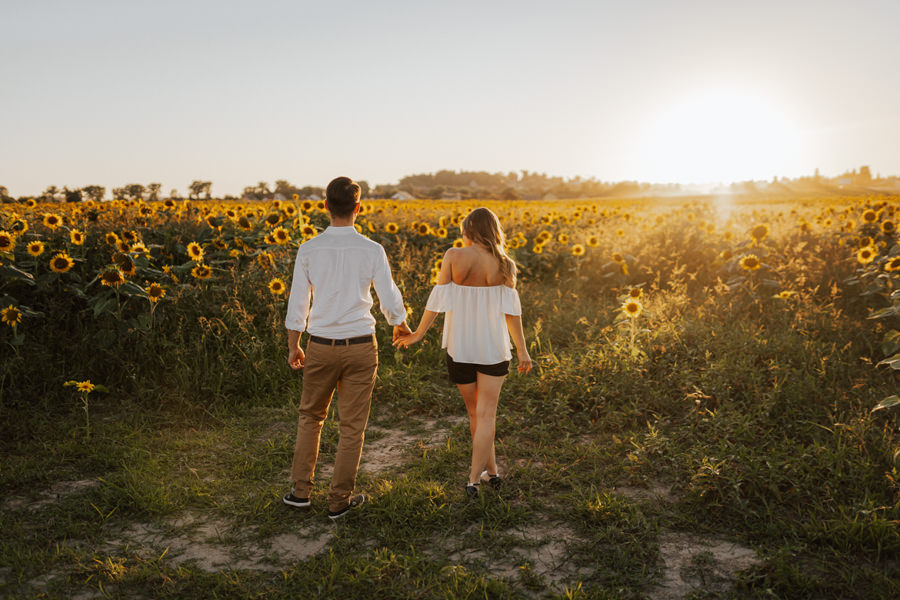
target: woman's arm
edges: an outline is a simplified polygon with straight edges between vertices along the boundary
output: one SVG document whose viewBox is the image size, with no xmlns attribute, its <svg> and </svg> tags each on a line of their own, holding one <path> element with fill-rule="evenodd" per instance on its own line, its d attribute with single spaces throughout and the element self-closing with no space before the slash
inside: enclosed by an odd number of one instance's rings
<svg viewBox="0 0 900 600">
<path fill-rule="evenodd" d="M 505 315 L 507 327 L 514 344 L 517 350 L 518 370 L 520 372 L 528 373 L 532 368 L 533 364 L 525 346 L 525 341 L 521 315 L 510 315 Z"/>
<path fill-rule="evenodd" d="M 415 332 L 407 335 L 402 335 L 393 341 L 394 346 L 402 345 L 404 348 L 423 339 L 428 330 L 434 321 L 438 313 L 426 309 Z M 437 281 L 437 285 L 444 285 L 451 282 L 452 266 L 455 254 L 452 247 L 446 251 L 442 261 L 440 270 Z"/>
</svg>

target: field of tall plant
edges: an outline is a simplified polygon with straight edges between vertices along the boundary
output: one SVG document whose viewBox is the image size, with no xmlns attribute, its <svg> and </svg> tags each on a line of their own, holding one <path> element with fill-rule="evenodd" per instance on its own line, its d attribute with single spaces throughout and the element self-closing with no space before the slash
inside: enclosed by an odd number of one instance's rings
<svg viewBox="0 0 900 600">
<path fill-rule="evenodd" d="M 886 598 L 900 594 L 900 408 L 900 251 L 896 229 L 900 203 L 896 197 L 807 198 L 724 196 L 564 201 L 365 201 L 356 228 L 384 246 L 415 327 L 446 249 L 459 242 L 458 222 L 474 207 L 484 205 L 498 213 L 520 273 L 518 286 L 535 372 L 510 375 L 501 396 L 496 447 L 507 485 L 473 503 L 462 492 L 469 451 L 463 404 L 444 376 L 438 327 L 413 351 L 394 350 L 387 325 L 379 318 L 380 365 L 367 448 L 388 448 L 390 457 L 362 471 L 358 487 L 372 496 L 370 504 L 337 527 L 327 526 L 322 487 L 309 514 L 283 507 L 302 377 L 287 367 L 283 317 L 296 248 L 329 223 L 322 202 L 128 201 L 0 204 L 0 488 L 3 494 L 0 588 L 8 597 L 293 597 Z M 333 456 L 337 430 L 330 420 L 323 435 L 323 465 Z M 228 559 L 212 565 L 202 562 L 213 546 L 227 548 Z M 212 522 L 217 533 L 201 542 L 196 535 Z M 694 548 L 680 563 L 673 548 Z M 717 554 L 723 543 L 744 553 Z M 294 536 L 281 550 L 273 540 Z"/>
</svg>

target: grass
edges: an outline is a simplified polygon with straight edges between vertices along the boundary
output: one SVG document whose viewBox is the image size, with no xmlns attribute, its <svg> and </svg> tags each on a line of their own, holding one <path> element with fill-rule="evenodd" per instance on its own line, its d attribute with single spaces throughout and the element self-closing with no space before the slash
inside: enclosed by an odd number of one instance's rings
<svg viewBox="0 0 900 600">
<path fill-rule="evenodd" d="M 379 323 L 380 364 L 364 458 L 391 455 L 385 464 L 363 464 L 357 487 L 371 497 L 363 509 L 334 524 L 326 518 L 327 475 L 320 478 L 310 511 L 290 510 L 279 499 L 287 489 L 302 379 L 285 365 L 279 305 L 231 281 L 231 291 L 172 292 L 152 332 L 131 331 L 125 321 L 48 321 L 43 329 L 30 329 L 26 346 L 4 346 L 0 391 L 0 532 L 0 596 L 12 598 L 260 598 L 892 598 L 900 594 L 900 485 L 897 412 L 870 410 L 896 387 L 897 375 L 872 367 L 882 356 L 864 303 L 838 283 L 851 267 L 815 253 L 792 258 L 785 271 L 807 282 L 788 303 L 741 288 L 727 292 L 716 282 L 710 262 L 719 248 L 673 228 L 646 235 L 629 280 L 618 280 L 594 257 L 573 266 L 573 257 L 526 257 L 520 289 L 535 372 L 511 375 L 504 386 L 497 426 L 497 452 L 506 479 L 503 489 L 469 501 L 462 492 L 471 450 L 463 403 L 444 377 L 438 328 L 415 350 L 395 351 L 384 323 Z M 410 305 L 421 308 L 429 286 L 419 280 L 437 253 L 421 239 L 393 248 L 398 280 Z M 643 282 L 645 312 L 632 350 L 629 330 L 615 323 L 619 293 Z M 74 377 L 107 384 L 111 392 L 90 394 L 90 436 L 78 395 L 60 383 Z M 323 431 L 320 465 L 331 464 L 337 441 L 337 423 L 329 418 Z M 845 252 L 839 245 L 822 243 L 821 252 Z M 717 552 L 733 545 L 742 561 Z M 786 256 L 793 239 L 776 247 Z M 686 253 L 687 239 L 700 250 Z"/>
</svg>

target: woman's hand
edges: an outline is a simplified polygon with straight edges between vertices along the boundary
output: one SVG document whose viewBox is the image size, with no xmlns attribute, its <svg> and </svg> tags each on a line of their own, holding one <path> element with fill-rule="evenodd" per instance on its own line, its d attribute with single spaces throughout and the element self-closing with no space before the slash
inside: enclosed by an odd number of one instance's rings
<svg viewBox="0 0 900 600">
<path fill-rule="evenodd" d="M 392 342 L 395 347 L 401 347 L 406 348 L 410 345 L 419 342 L 424 337 L 424 333 L 421 333 L 418 331 L 405 335 L 401 335 Z"/>
<path fill-rule="evenodd" d="M 521 373 L 527 373 L 531 371 L 533 366 L 532 360 L 528 352 L 523 350 L 524 351 L 517 352 L 518 364 L 517 370 Z"/>
</svg>

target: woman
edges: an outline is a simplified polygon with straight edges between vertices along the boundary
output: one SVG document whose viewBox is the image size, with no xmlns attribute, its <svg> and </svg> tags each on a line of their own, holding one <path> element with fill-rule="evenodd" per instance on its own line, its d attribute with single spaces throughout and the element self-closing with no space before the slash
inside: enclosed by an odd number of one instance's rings
<svg viewBox="0 0 900 600">
<path fill-rule="evenodd" d="M 447 349 L 446 359 L 450 380 L 460 389 L 469 417 L 473 443 L 471 467 L 465 492 L 471 497 L 477 497 L 480 483 L 484 480 L 497 489 L 501 482 L 495 457 L 494 442 L 496 413 L 501 387 L 509 369 L 511 336 L 517 349 L 518 371 L 526 373 L 532 369 L 532 361 L 525 347 L 519 296 L 515 289 L 517 266 L 504 250 L 504 236 L 497 216 L 487 208 L 477 208 L 467 215 L 461 224 L 464 247 L 449 249 L 444 255 L 437 283 L 430 295 L 417 330 L 409 335 L 399 337 L 394 344 L 406 347 L 421 340 L 440 311 L 445 313 L 442 347 Z"/>
</svg>

